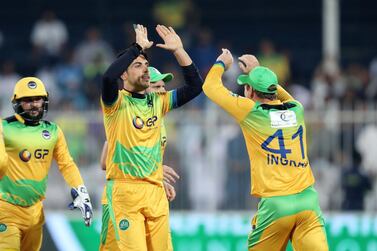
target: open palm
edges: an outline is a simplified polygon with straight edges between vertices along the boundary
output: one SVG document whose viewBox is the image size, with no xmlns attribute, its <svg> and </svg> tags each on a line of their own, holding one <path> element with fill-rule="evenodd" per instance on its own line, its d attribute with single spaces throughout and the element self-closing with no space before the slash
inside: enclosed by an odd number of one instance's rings
<svg viewBox="0 0 377 251">
<path fill-rule="evenodd" d="M 156 30 L 160 37 L 163 39 L 164 43 L 165 44 L 157 44 L 156 46 L 173 52 L 177 51 L 179 49 L 183 48 L 183 45 L 181 39 L 176 33 L 172 27 L 167 28 L 166 26 L 162 25 L 157 25 Z"/>
<path fill-rule="evenodd" d="M 135 31 L 136 35 L 136 43 L 140 45 L 141 46 L 143 50 L 145 50 L 149 48 L 153 45 L 153 42 L 151 41 L 149 41 L 148 37 L 147 28 L 142 25 L 138 24 L 134 26 Z"/>
</svg>

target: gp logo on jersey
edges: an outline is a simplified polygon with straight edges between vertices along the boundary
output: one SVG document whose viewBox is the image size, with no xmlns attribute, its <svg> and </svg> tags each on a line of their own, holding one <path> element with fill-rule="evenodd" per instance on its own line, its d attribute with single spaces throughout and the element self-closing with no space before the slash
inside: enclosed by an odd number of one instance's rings
<svg viewBox="0 0 377 251">
<path fill-rule="evenodd" d="M 47 155 L 48 155 L 49 151 L 48 149 L 36 149 L 34 152 L 34 158 L 38 160 L 44 160 Z M 32 155 L 27 149 L 23 149 L 19 154 L 20 159 L 25 162 L 27 162 L 31 159 Z"/>
<path fill-rule="evenodd" d="M 20 159 L 25 162 L 28 162 L 31 158 L 32 155 L 31 154 L 27 149 L 23 149 L 19 154 Z"/>
<path fill-rule="evenodd" d="M 49 131 L 47 130 L 43 130 L 42 133 L 42 137 L 47 140 L 51 138 L 51 135 Z"/>
<path fill-rule="evenodd" d="M 138 116 L 137 116 L 132 120 L 134 121 L 132 121 L 135 128 L 138 129 L 142 129 L 144 125 L 144 121 Z"/>
<path fill-rule="evenodd" d="M 158 119 L 157 115 L 147 119 L 145 123 L 139 116 L 137 116 L 132 120 L 133 124 L 136 129 L 142 129 L 144 126 L 145 125 L 148 127 L 153 127 Z"/>
</svg>

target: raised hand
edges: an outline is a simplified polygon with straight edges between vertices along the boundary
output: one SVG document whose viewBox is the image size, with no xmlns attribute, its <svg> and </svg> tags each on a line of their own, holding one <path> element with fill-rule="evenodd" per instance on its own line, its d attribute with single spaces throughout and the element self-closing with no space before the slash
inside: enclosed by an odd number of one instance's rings
<svg viewBox="0 0 377 251">
<path fill-rule="evenodd" d="M 143 50 L 145 50 L 149 48 L 153 45 L 153 42 L 148 40 L 148 37 L 147 28 L 142 25 L 138 24 L 133 26 L 136 34 L 136 43 L 141 46 Z"/>
<path fill-rule="evenodd" d="M 216 61 L 222 61 L 225 65 L 225 70 L 229 69 L 229 68 L 233 63 L 233 57 L 231 53 L 228 49 L 224 49 L 223 47 L 222 52 L 222 54 L 218 57 Z"/>
<path fill-rule="evenodd" d="M 175 52 L 183 48 L 183 44 L 180 37 L 178 36 L 172 27 L 167 28 L 166 26 L 162 25 L 157 25 L 156 30 L 159 35 L 163 40 L 165 44 L 157 44 L 156 46 L 170 51 L 174 53 Z"/>
<path fill-rule="evenodd" d="M 253 69 L 257 66 L 259 66 L 259 62 L 257 58 L 253 55 L 249 54 L 244 54 L 238 58 L 238 64 L 241 70 L 244 74 L 247 74 Z"/>
</svg>

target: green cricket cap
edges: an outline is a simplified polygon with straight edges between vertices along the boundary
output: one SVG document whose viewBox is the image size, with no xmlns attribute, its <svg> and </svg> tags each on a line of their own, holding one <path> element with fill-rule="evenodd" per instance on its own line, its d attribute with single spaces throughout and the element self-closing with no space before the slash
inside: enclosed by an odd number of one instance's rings
<svg viewBox="0 0 377 251">
<path fill-rule="evenodd" d="M 266 67 L 261 66 L 257 66 L 250 71 L 248 75 L 241 75 L 237 78 L 237 82 L 239 85 L 243 85 L 247 84 L 256 90 L 263 93 L 274 94 L 278 91 L 277 90 L 278 80 L 276 75 L 273 71 Z"/>
<path fill-rule="evenodd" d="M 162 80 L 166 83 L 170 81 L 174 78 L 173 74 L 169 73 L 167 73 L 163 74 L 159 72 L 156 68 L 152 67 L 148 67 L 148 69 L 150 77 L 150 82 L 154 83 L 155 82 Z"/>
</svg>

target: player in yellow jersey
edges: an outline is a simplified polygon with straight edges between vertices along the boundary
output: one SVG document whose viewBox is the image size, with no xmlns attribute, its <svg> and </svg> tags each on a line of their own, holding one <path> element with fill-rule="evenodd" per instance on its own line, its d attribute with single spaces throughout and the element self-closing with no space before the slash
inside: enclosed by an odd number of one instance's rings
<svg viewBox="0 0 377 251">
<path fill-rule="evenodd" d="M 155 29 L 164 42 L 156 46 L 172 52 L 182 69 L 185 80 L 185 85 L 177 89 L 163 93 L 145 93 L 150 84 L 149 65 L 145 52 L 154 43 L 148 40 L 147 29 L 141 25 L 137 25 L 135 29 L 136 35 L 136 42 L 121 54 L 115 62 L 108 68 L 103 77 L 101 103 L 104 116 L 104 123 L 108 147 L 106 163 L 106 194 L 107 204 L 103 205 L 101 241 L 100 250 L 123 250 L 152 251 L 169 250 L 169 211 L 168 202 L 163 186 L 162 156 L 161 147 L 162 117 L 171 110 L 183 105 L 191 100 L 201 93 L 203 81 L 196 67 L 185 50 L 180 38 L 175 32 L 173 28 L 159 25 Z M 117 82 L 120 78 L 123 82 L 124 89 L 119 91 Z M 109 238 L 115 235 L 115 239 Z"/>
<path fill-rule="evenodd" d="M 172 73 L 167 73 L 161 74 L 155 67 L 148 67 L 150 78 L 150 85 L 146 92 L 148 93 L 152 92 L 161 93 L 166 93 L 165 84 L 172 80 L 174 77 Z M 171 184 L 175 183 L 179 176 L 174 169 L 166 165 L 163 165 L 163 183 L 166 195 L 169 201 L 173 201 L 176 196 L 176 192 L 174 186 Z M 103 146 L 101 155 L 100 160 L 100 165 L 102 170 L 106 170 L 106 162 L 108 147 L 106 140 Z M 162 123 L 161 141 L 162 155 L 163 157 L 167 142 L 167 137 L 164 123 Z"/>
<path fill-rule="evenodd" d="M 223 48 L 223 52 L 219 57 L 207 76 L 202 89 L 208 97 L 231 115 L 239 123 L 245 139 L 251 165 L 251 177 L 252 181 L 251 194 L 261 198 L 257 213 L 254 217 L 252 223 L 253 229 L 248 238 L 248 251 L 261 250 L 285 250 L 287 244 L 290 239 L 295 250 L 328 250 L 323 218 L 319 205 L 317 191 L 313 188 L 314 180 L 307 155 L 306 140 L 306 129 L 304 119 L 304 110 L 302 105 L 278 85 L 277 77 L 271 70 L 265 67 L 261 67 L 255 57 L 243 55 L 240 59 L 240 67 L 248 75 L 242 75 L 237 79 L 239 85 L 244 85 L 245 97 L 240 97 L 227 90 L 223 85 L 221 79 L 224 71 L 228 69 L 233 62 L 233 58 L 229 50 Z"/>
<path fill-rule="evenodd" d="M 0 178 L 0 250 L 39 250 L 42 242 L 42 229 L 44 222 L 44 218 L 42 202 L 45 197 L 48 173 L 53 159 L 57 162 L 60 171 L 68 185 L 72 187 L 71 194 L 74 200 L 70 208 L 80 208 L 86 225 L 91 225 L 92 207 L 90 199 L 78 169 L 70 156 L 62 130 L 53 122 L 42 120 L 48 109 L 48 95 L 41 80 L 34 77 L 26 77 L 18 81 L 15 86 L 12 102 L 15 111 L 15 115 L 1 121 L 2 132 L 0 138 L 0 155 L 6 155 L 6 170 Z M 2 151 L 4 145 L 6 152 Z"/>
<path fill-rule="evenodd" d="M 150 85 L 146 91 L 148 93 L 156 92 L 157 93 L 166 93 L 165 84 L 173 79 L 173 75 L 170 73 L 161 74 L 155 67 L 148 67 L 150 78 Z M 174 200 L 176 196 L 176 192 L 173 185 L 180 176 L 174 171 L 174 169 L 166 165 L 163 165 L 163 184 L 167 199 L 170 201 Z M 108 147 L 107 141 L 105 141 L 101 154 L 100 163 L 102 170 L 106 170 L 106 162 Z M 167 142 L 167 137 L 164 124 L 162 121 L 161 144 L 161 151 L 163 157 Z M 103 246 L 105 247 L 112 246 L 111 240 L 115 239 L 113 232 L 109 232 L 107 237 L 109 241 Z M 173 250 L 171 238 L 171 234 L 169 232 L 168 241 L 168 246 L 167 250 Z M 106 194 L 103 195 L 102 203 L 103 205 L 107 204 Z"/>
<path fill-rule="evenodd" d="M 2 123 L 0 123 L 0 179 L 4 174 L 6 170 L 8 162 L 8 155 L 6 153 L 4 142 L 3 134 Z"/>
</svg>

